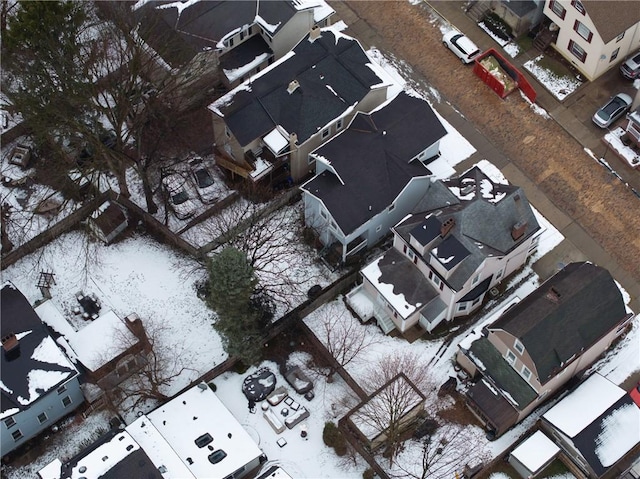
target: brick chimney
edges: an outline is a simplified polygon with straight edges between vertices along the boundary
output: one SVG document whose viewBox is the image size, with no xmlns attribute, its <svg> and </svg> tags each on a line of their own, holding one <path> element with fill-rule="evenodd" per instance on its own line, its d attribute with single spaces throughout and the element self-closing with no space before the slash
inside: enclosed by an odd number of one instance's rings
<svg viewBox="0 0 640 479">
<path fill-rule="evenodd" d="M 138 339 L 144 346 L 144 349 L 148 349 L 150 346 L 144 327 L 140 318 L 136 313 L 132 313 L 125 318 L 125 323 L 130 330 Z"/>
<path fill-rule="evenodd" d="M 547 299 L 554 303 L 559 303 L 561 295 L 559 291 L 554 287 L 552 286 L 547 292 L 545 296 Z"/>
<path fill-rule="evenodd" d="M 321 36 L 321 30 L 319 26 L 316 25 L 311 28 L 309 36 L 309 41 L 312 42 L 314 41 Z"/>
<path fill-rule="evenodd" d="M 453 218 L 449 218 L 441 224 L 440 235 L 443 239 L 446 236 L 455 225 L 455 219 Z"/>
<path fill-rule="evenodd" d="M 20 353 L 20 346 L 19 341 L 15 334 L 16 333 L 10 333 L 1 338 L 3 352 L 8 362 L 19 357 Z"/>
<path fill-rule="evenodd" d="M 520 220 L 512 226 L 511 233 L 512 239 L 515 241 L 519 240 L 524 234 L 526 230 L 527 226 L 527 222 L 523 220 Z"/>
</svg>

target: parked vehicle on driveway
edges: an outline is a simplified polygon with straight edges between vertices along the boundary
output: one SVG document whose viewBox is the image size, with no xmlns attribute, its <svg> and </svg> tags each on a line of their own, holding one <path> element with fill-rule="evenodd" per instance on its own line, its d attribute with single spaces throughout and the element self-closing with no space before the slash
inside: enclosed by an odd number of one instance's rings
<svg viewBox="0 0 640 479">
<path fill-rule="evenodd" d="M 640 78 L 640 51 L 638 51 L 626 59 L 622 64 L 620 68 L 620 72 L 625 78 L 633 80 L 639 78 Z"/>
<path fill-rule="evenodd" d="M 174 172 L 169 172 L 163 179 L 163 185 L 167 194 L 169 199 L 168 203 L 177 219 L 183 220 L 195 215 L 196 205 L 190 197 L 186 179 L 178 173 Z"/>
<path fill-rule="evenodd" d="M 218 199 L 218 191 L 213 176 L 200 157 L 197 157 L 189 161 L 190 171 L 196 191 L 198 195 L 203 203 L 212 203 Z"/>
<path fill-rule="evenodd" d="M 607 128 L 623 115 L 630 107 L 633 99 L 628 95 L 624 93 L 619 93 L 613 97 L 593 115 L 593 122 L 601 128 Z"/>
<path fill-rule="evenodd" d="M 470 39 L 460 32 L 456 30 L 453 30 L 446 33 L 443 37 L 443 44 L 457 56 L 465 65 L 473 62 L 477 56 L 481 55 L 481 51 Z"/>
</svg>

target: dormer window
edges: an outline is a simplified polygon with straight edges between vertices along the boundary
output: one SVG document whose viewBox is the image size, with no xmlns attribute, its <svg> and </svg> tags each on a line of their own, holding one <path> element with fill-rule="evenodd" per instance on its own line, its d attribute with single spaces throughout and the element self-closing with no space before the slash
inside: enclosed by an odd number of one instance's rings
<svg viewBox="0 0 640 479">
<path fill-rule="evenodd" d="M 522 376 L 528 381 L 530 380 L 532 374 L 530 370 L 525 366 L 523 365 L 521 372 Z"/>
<path fill-rule="evenodd" d="M 580 0 L 572 0 L 571 3 L 571 5 L 583 15 L 587 14 L 586 13 L 586 11 Z"/>
<path fill-rule="evenodd" d="M 505 357 L 507 361 L 508 362 L 512 365 L 514 365 L 516 360 L 516 357 L 514 353 L 510 350 L 508 350 Z"/>
</svg>

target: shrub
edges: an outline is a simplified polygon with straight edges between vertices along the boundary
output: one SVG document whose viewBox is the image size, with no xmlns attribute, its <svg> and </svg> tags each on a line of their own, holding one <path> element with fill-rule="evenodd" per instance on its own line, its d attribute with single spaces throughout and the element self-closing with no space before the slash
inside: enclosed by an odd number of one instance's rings
<svg viewBox="0 0 640 479">
<path fill-rule="evenodd" d="M 505 41 L 509 41 L 512 37 L 512 29 L 503 19 L 493 12 L 488 12 L 483 19 L 483 22 L 487 27 L 490 30 L 496 35 Z"/>
<path fill-rule="evenodd" d="M 333 422 L 326 422 L 323 431 L 323 440 L 326 445 L 333 448 L 338 456 L 343 456 L 347 454 L 347 446 L 346 441 L 340 430 L 336 426 Z"/>
<path fill-rule="evenodd" d="M 363 473 L 363 479 L 373 479 L 375 476 L 373 469 L 369 468 L 367 468 Z"/>
</svg>

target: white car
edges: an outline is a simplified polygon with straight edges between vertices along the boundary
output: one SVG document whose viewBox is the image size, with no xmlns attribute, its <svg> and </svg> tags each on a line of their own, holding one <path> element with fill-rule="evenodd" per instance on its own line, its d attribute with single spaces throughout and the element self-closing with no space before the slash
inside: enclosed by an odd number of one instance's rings
<svg viewBox="0 0 640 479">
<path fill-rule="evenodd" d="M 465 64 L 472 63 L 482 52 L 468 37 L 456 30 L 453 30 L 446 33 L 443 37 L 443 44 L 450 50 Z"/>
<path fill-rule="evenodd" d="M 177 219 L 183 220 L 189 218 L 195 214 L 196 205 L 190 197 L 185 178 L 181 175 L 172 171 L 165 176 L 162 181 L 169 200 L 169 206 L 173 211 L 173 212 Z"/>
</svg>

